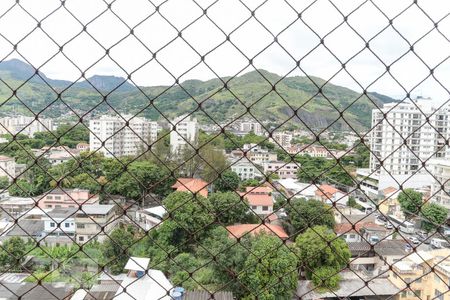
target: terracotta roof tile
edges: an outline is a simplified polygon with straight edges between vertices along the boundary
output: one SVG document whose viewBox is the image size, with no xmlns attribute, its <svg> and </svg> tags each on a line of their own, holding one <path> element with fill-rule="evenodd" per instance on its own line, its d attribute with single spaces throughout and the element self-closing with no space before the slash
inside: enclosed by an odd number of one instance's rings
<svg viewBox="0 0 450 300">
<path fill-rule="evenodd" d="M 282 226 L 269 224 L 240 224 L 236 225 L 232 225 L 225 228 L 230 232 L 229 236 L 235 238 L 241 238 L 244 234 L 248 233 L 254 235 L 264 232 L 269 234 L 273 234 L 277 235 L 280 239 L 287 239 L 289 236 L 284 230 Z"/>
<path fill-rule="evenodd" d="M 177 190 L 178 191 L 182 191 L 194 193 L 198 193 L 204 197 L 208 197 L 208 191 L 207 189 L 208 183 L 202 180 L 203 179 L 189 178 L 178 178 L 176 183 L 172 186 L 172 188 Z"/>
</svg>

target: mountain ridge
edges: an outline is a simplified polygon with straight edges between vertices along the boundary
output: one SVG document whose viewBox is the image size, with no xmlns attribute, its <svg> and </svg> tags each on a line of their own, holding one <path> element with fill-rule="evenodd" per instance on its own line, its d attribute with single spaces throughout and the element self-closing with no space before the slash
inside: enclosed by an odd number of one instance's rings
<svg viewBox="0 0 450 300">
<path fill-rule="evenodd" d="M 218 122 L 237 118 L 247 113 L 267 123 L 280 124 L 287 120 L 303 126 L 322 128 L 329 126 L 336 128 L 355 128 L 363 130 L 370 127 L 371 110 L 375 107 L 373 103 L 379 105 L 396 100 L 378 93 L 370 93 L 366 96 L 345 87 L 334 85 L 316 76 L 293 76 L 284 78 L 274 73 L 261 69 L 245 73 L 237 77 L 226 77 L 206 80 L 190 79 L 173 86 L 140 86 L 139 89 L 122 77 L 103 75 L 94 75 L 86 81 L 72 82 L 63 80 L 51 79 L 41 72 L 37 73 L 33 67 L 19 60 L 0 61 L 0 78 L 8 84 L 0 83 L 0 102 L 8 101 L 0 107 L 0 113 L 6 113 L 11 107 L 20 105 L 23 100 L 34 113 L 41 112 L 45 115 L 54 116 L 64 115 L 68 110 L 67 105 L 82 115 L 94 109 L 96 114 L 112 112 L 116 111 L 130 113 L 140 112 L 141 115 L 154 119 L 161 118 L 160 111 L 167 117 L 173 117 L 185 113 L 194 112 L 197 117 L 206 122 L 211 122 L 211 117 Z M 15 96 L 9 87 L 20 87 Z M 228 82 L 225 89 L 223 81 Z M 62 91 L 60 100 L 57 95 Z M 276 91 L 272 88 L 276 82 Z M 108 101 L 103 101 L 106 94 Z M 320 93 L 317 86 L 321 87 Z"/>
</svg>

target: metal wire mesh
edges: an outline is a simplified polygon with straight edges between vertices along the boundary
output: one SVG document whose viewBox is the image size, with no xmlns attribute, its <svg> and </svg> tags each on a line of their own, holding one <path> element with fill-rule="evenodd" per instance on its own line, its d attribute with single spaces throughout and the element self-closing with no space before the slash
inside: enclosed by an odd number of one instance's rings
<svg viewBox="0 0 450 300">
<path fill-rule="evenodd" d="M 265 299 L 390 298 L 447 299 L 450 273 L 447 218 L 449 203 L 449 92 L 446 77 L 449 44 L 446 3 L 430 4 L 423 1 L 300 1 L 150 1 L 44 1 L 37 5 L 31 1 L 17 0 L 0 3 L 0 78 L 1 172 L 0 299 Z M 439 103 L 417 97 L 423 89 L 440 96 Z M 71 80 L 55 80 L 60 74 Z M 263 69 L 273 67 L 279 75 Z M 148 77 L 157 84 L 145 84 Z M 382 95 L 387 91 L 397 99 Z"/>
</svg>

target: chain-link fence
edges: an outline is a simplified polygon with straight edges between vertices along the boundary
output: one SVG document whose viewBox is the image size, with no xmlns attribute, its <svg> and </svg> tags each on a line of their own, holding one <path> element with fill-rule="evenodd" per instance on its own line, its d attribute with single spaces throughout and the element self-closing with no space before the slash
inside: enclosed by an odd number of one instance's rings
<svg viewBox="0 0 450 300">
<path fill-rule="evenodd" d="M 445 299 L 449 297 L 450 252 L 448 219 L 450 166 L 449 159 L 450 116 L 448 83 L 449 33 L 448 17 L 450 9 L 445 1 L 297 1 L 277 0 L 253 1 L 149 0 L 43 1 L 2 1 L 0 5 L 0 268 L 0 299 L 307 299 L 348 298 Z"/>
</svg>

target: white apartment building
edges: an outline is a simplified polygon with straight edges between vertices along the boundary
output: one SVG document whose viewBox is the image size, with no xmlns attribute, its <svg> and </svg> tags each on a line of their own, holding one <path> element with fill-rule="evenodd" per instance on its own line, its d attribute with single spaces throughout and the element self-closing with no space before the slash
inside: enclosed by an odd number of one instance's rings
<svg viewBox="0 0 450 300">
<path fill-rule="evenodd" d="M 390 186 L 397 188 L 401 183 L 403 187 L 417 188 L 429 185 L 433 182 L 432 177 L 422 166 L 421 162 L 438 157 L 445 157 L 447 149 L 444 142 L 449 136 L 449 107 L 447 106 L 438 110 L 432 106 L 431 100 L 423 99 L 398 103 L 386 103 L 381 110 L 375 108 L 372 112 L 372 129 L 370 133 L 369 141 L 371 152 L 369 170 L 357 170 L 358 177 L 363 178 L 362 174 L 370 174 L 370 188 L 374 193 Z M 380 161 L 383 161 L 383 167 L 381 167 Z"/>
<path fill-rule="evenodd" d="M 277 145 L 278 147 L 278 145 L 285 149 L 286 149 L 292 146 L 291 143 L 293 136 L 291 133 L 287 132 L 273 132 L 271 141 Z"/>
<path fill-rule="evenodd" d="M 256 167 L 255 163 L 253 163 L 247 159 L 246 158 L 242 158 L 236 161 L 232 162 L 231 163 L 231 170 L 237 174 L 240 178 L 242 180 L 253 179 L 258 178 L 262 178 L 263 175 L 260 170 Z"/>
<path fill-rule="evenodd" d="M 110 116 L 104 115 L 99 118 L 90 120 L 89 124 L 90 134 L 90 141 L 89 145 L 90 151 L 98 151 L 102 153 L 107 157 L 131 156 L 135 156 L 144 151 L 145 143 L 149 144 L 157 139 L 158 126 L 157 122 L 149 121 L 147 119 L 139 117 L 133 117 L 125 114 L 123 118 L 119 116 Z"/>
<path fill-rule="evenodd" d="M 239 123 L 239 127 L 238 128 L 240 132 L 250 133 L 251 132 L 257 135 L 263 135 L 263 131 L 264 133 L 262 126 L 259 122 L 253 121 L 243 121 Z"/>
<path fill-rule="evenodd" d="M 170 135 L 170 146 L 172 153 L 178 153 L 186 146 L 190 144 L 194 146 L 197 142 L 198 134 L 198 124 L 197 119 L 193 118 L 190 116 L 183 115 L 173 120 L 172 123 L 175 128 L 171 130 Z"/>
<path fill-rule="evenodd" d="M 16 134 L 18 133 L 33 137 L 36 132 L 51 131 L 55 129 L 52 119 L 38 117 L 38 118 L 19 115 L 20 116 L 12 116 L 4 117 L 0 118 L 0 134 Z"/>
<path fill-rule="evenodd" d="M 450 210 L 450 159 L 435 159 L 430 161 L 427 165 L 428 170 L 434 175 L 435 179 L 431 187 L 431 201 L 435 203 L 443 206 Z M 442 185 L 445 187 L 442 189 Z"/>
<path fill-rule="evenodd" d="M 0 155 L 0 177 L 8 177 L 9 180 L 12 180 L 15 176 L 15 159 L 12 157 L 11 157 Z"/>
</svg>

